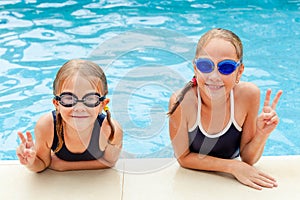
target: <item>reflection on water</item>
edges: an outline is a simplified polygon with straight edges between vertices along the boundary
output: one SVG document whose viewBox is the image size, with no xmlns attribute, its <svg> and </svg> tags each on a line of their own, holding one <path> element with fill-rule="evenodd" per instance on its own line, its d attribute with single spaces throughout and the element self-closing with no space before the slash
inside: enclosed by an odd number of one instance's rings
<svg viewBox="0 0 300 200">
<path fill-rule="evenodd" d="M 59 67 L 69 59 L 78 58 L 94 60 L 104 68 L 107 75 L 113 115 L 124 127 L 124 153 L 135 157 L 169 157 L 173 155 L 168 134 L 167 112 L 169 96 L 191 78 L 193 72 L 191 63 L 197 41 L 204 32 L 213 27 L 221 27 L 230 29 L 237 33 L 243 41 L 245 70 L 242 80 L 255 82 L 261 89 L 263 99 L 265 90 L 270 87 L 275 90 L 280 88 L 284 90 L 284 94 L 278 106 L 278 113 L 281 117 L 281 121 L 275 132 L 271 135 L 264 153 L 266 155 L 300 154 L 300 136 L 296 134 L 300 127 L 297 121 L 300 117 L 300 98 L 298 62 L 300 23 L 300 0 L 271 0 L 247 3 L 238 0 L 214 1 L 160 1 L 146 2 L 141 0 L 87 1 L 58 1 L 41 2 L 33 0 L 23 1 L 0 1 L 0 8 L 0 138 L 0 159 L 16 159 L 15 152 L 17 141 L 16 131 L 33 130 L 35 122 L 43 114 L 52 110 L 52 82 Z"/>
</svg>

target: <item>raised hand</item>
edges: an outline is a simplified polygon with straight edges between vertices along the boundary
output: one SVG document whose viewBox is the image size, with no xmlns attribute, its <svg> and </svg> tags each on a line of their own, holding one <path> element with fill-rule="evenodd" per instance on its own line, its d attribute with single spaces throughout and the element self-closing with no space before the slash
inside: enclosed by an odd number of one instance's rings
<svg viewBox="0 0 300 200">
<path fill-rule="evenodd" d="M 282 95 L 282 90 L 279 90 L 276 95 L 271 105 L 270 103 L 271 89 L 268 89 L 266 93 L 266 95 L 263 108 L 262 109 L 262 113 L 258 116 L 257 121 L 257 129 L 258 133 L 269 134 L 274 130 L 279 122 L 279 118 L 275 110 L 281 95 Z"/>
<path fill-rule="evenodd" d="M 29 165 L 33 164 L 34 161 L 36 156 L 36 150 L 35 152 L 34 144 L 31 133 L 28 130 L 26 133 L 26 137 L 20 132 L 18 132 L 18 135 L 21 140 L 21 143 L 17 148 L 16 152 L 21 164 L 25 165 Z"/>
</svg>

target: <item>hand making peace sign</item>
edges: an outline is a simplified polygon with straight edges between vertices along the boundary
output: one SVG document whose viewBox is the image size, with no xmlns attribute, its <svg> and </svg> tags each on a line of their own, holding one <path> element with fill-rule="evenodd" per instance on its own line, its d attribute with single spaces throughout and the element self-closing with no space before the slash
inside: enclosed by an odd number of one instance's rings
<svg viewBox="0 0 300 200">
<path fill-rule="evenodd" d="M 269 135 L 276 127 L 279 122 L 279 118 L 275 110 L 281 95 L 283 94 L 282 90 L 279 90 L 276 95 L 271 105 L 270 104 L 271 89 L 268 89 L 266 93 L 266 95 L 263 108 L 262 109 L 262 113 L 258 116 L 257 121 L 257 132 L 260 133 Z"/>
<path fill-rule="evenodd" d="M 18 132 L 18 135 L 21 140 L 21 144 L 19 146 L 16 151 L 21 164 L 25 165 L 29 165 L 33 164 L 34 161 L 36 156 L 36 151 L 35 151 L 33 139 L 31 134 L 28 130 L 26 133 L 27 138 L 20 132 Z"/>
</svg>

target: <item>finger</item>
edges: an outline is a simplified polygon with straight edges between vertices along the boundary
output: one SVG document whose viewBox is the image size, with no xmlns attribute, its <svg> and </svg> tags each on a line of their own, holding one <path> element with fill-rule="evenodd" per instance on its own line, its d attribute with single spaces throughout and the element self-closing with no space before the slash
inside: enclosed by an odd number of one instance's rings
<svg viewBox="0 0 300 200">
<path fill-rule="evenodd" d="M 20 156 L 18 155 L 22 156 L 23 154 L 24 144 L 21 144 L 21 145 L 17 147 L 16 152 L 17 155 Z"/>
<path fill-rule="evenodd" d="M 23 153 L 21 154 L 17 154 L 18 157 L 21 164 L 26 165 L 30 164 L 28 163 L 33 161 L 32 160 L 35 158 L 36 155 L 36 152 L 28 149 L 25 149 Z"/>
<path fill-rule="evenodd" d="M 259 175 L 264 177 L 270 180 L 275 181 L 277 180 L 273 177 L 261 171 L 257 172 L 259 173 Z"/>
<path fill-rule="evenodd" d="M 267 122 L 267 125 L 273 124 L 277 125 L 279 123 L 279 119 L 277 115 L 273 117 L 269 120 L 267 120 L 266 124 Z"/>
<path fill-rule="evenodd" d="M 28 131 L 26 131 L 26 134 L 28 142 L 32 142 L 33 140 L 32 141 L 32 136 L 30 132 Z"/>
<path fill-rule="evenodd" d="M 263 113 L 270 113 L 274 110 L 269 106 L 264 106 L 262 110 Z"/>
<path fill-rule="evenodd" d="M 266 98 L 265 96 L 264 106 L 269 106 L 270 103 L 271 89 L 268 89 L 266 92 Z"/>
<path fill-rule="evenodd" d="M 272 109 L 276 110 L 275 109 L 283 92 L 282 90 L 279 90 L 276 95 L 272 103 L 272 107 L 271 105 Z"/>
<path fill-rule="evenodd" d="M 278 186 L 278 184 L 275 178 L 269 175 L 262 172 L 259 172 L 259 175 L 263 177 L 265 181 L 271 183 L 276 187 Z"/>
<path fill-rule="evenodd" d="M 22 132 L 17 132 L 18 135 L 21 140 L 22 143 L 26 143 L 26 139 L 24 135 L 23 136 Z"/>
<path fill-rule="evenodd" d="M 263 110 L 265 111 L 261 114 L 263 114 L 263 118 L 270 119 L 276 116 L 277 116 L 277 114 L 274 110 L 269 107 L 265 107 L 267 108 Z M 269 108 L 271 109 L 268 109 Z"/>
<path fill-rule="evenodd" d="M 34 146 L 33 139 L 31 134 L 28 130 L 26 133 L 27 137 L 26 148 L 30 148 Z"/>
<path fill-rule="evenodd" d="M 26 149 L 25 151 L 27 159 L 28 158 L 34 158 L 36 154 L 36 152 L 30 149 Z"/>
<path fill-rule="evenodd" d="M 21 155 L 17 155 L 21 164 L 24 165 L 28 164 L 27 163 L 27 160 Z"/>
<path fill-rule="evenodd" d="M 273 182 L 268 181 L 268 179 L 260 177 L 261 178 L 255 178 L 257 179 L 253 180 L 255 184 L 256 184 L 262 187 L 269 188 L 273 188 L 274 186 Z"/>
<path fill-rule="evenodd" d="M 26 160 L 26 156 L 24 154 L 24 144 L 22 144 L 17 148 L 16 152 L 17 156 L 18 157 L 21 164 L 26 165 L 27 164 Z"/>
<path fill-rule="evenodd" d="M 262 190 L 262 187 L 259 185 L 255 183 L 250 180 L 249 180 L 245 183 L 244 184 L 246 185 L 253 188 L 258 190 Z"/>
</svg>

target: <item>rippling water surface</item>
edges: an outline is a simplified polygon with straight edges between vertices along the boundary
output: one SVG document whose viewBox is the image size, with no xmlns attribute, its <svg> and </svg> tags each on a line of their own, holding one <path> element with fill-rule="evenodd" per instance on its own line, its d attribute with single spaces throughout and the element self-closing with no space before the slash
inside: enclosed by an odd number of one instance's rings
<svg viewBox="0 0 300 200">
<path fill-rule="evenodd" d="M 14 1 L 0 1 L 0 115 L 0 160 L 16 159 L 15 149 L 19 142 L 15 132 L 29 130 L 33 132 L 35 123 L 41 115 L 52 110 L 52 82 L 59 67 L 68 60 L 74 58 L 90 59 L 101 65 L 105 70 L 108 80 L 112 111 L 113 116 L 121 123 L 124 129 L 124 154 L 135 157 L 169 157 L 173 155 L 168 134 L 168 120 L 166 116 L 169 96 L 191 78 L 193 73 L 191 63 L 195 50 L 196 42 L 203 33 L 212 28 L 219 27 L 230 29 L 240 36 L 244 45 L 244 57 L 245 69 L 243 80 L 253 82 L 259 86 L 263 94 L 268 87 L 274 90 L 283 89 L 284 92 L 277 109 L 281 119 L 279 126 L 272 134 L 266 145 L 264 155 L 289 155 L 300 154 L 300 126 L 298 122 L 300 118 L 299 60 L 300 44 L 300 0 L 267 0 L 256 2 L 232 0 L 208 1 L 174 1 L 168 0 L 156 2 L 115 0 L 111 1 L 40 1 L 36 0 Z"/>
</svg>

